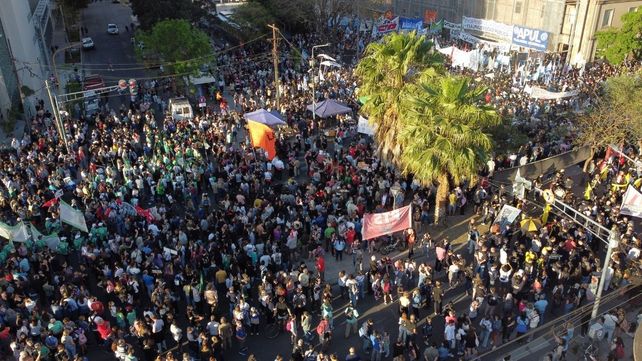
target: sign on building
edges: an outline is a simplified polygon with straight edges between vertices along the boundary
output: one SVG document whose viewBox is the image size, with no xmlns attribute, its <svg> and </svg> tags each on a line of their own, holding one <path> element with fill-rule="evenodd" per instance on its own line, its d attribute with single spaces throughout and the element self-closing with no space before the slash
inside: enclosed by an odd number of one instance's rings
<svg viewBox="0 0 642 361">
<path fill-rule="evenodd" d="M 549 32 L 537 29 L 533 29 L 516 25 L 514 25 L 513 28 L 512 44 L 523 47 L 540 51 L 546 51 L 548 44 L 548 40 L 550 36 Z"/>
</svg>

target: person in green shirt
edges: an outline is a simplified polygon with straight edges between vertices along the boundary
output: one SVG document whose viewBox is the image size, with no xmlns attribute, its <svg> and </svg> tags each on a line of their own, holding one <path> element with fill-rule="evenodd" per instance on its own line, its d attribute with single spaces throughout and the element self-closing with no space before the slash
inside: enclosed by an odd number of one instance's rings
<svg viewBox="0 0 642 361">
<path fill-rule="evenodd" d="M 52 318 L 49 323 L 47 328 L 52 334 L 56 336 L 60 336 L 62 333 L 64 326 L 63 328 L 63 323 L 59 320 Z"/>
<path fill-rule="evenodd" d="M 330 224 L 329 224 L 324 231 L 325 245 L 325 250 L 327 253 L 330 249 L 330 244 L 332 239 L 332 235 L 336 233 L 336 229 Z"/>
<path fill-rule="evenodd" d="M 136 311 L 133 307 L 128 305 L 126 308 L 127 312 L 128 311 L 126 316 L 129 326 L 133 326 L 136 320 L 137 316 Z"/>
</svg>

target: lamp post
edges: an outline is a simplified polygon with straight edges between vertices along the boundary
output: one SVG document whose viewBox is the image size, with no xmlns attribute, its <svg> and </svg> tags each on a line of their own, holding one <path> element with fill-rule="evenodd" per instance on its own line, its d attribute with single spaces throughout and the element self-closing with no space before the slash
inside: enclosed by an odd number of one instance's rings
<svg viewBox="0 0 642 361">
<path fill-rule="evenodd" d="M 77 47 L 82 45 L 82 42 L 76 42 L 68 45 L 64 47 L 60 48 L 55 51 L 54 52 L 52 56 L 52 67 L 56 81 L 59 82 L 60 80 L 59 75 L 58 77 L 58 72 L 56 64 L 56 56 L 57 56 L 59 52 L 73 48 Z"/>
<path fill-rule="evenodd" d="M 316 119 L 316 96 L 315 83 L 316 83 L 314 75 L 314 70 L 312 73 L 312 92 L 313 112 L 313 123 Z M 317 48 L 327 47 L 331 45 L 331 43 L 325 43 L 327 44 L 322 44 L 313 46 L 312 49 L 312 53 L 310 63 L 310 67 L 312 71 L 315 68 L 316 60 L 314 53 Z"/>
<path fill-rule="evenodd" d="M 602 267 L 601 273 L 597 290 L 592 310 L 591 320 L 595 320 L 598 314 L 599 310 L 600 303 L 607 275 L 608 269 L 610 265 L 613 249 L 617 248 L 619 241 L 619 233 L 615 224 L 609 234 L 607 250 L 604 263 Z"/>
</svg>

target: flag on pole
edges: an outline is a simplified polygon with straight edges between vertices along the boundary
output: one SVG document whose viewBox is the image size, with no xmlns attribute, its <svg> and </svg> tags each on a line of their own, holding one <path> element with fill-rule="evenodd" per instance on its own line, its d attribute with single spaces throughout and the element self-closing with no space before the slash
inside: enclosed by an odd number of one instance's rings
<svg viewBox="0 0 642 361">
<path fill-rule="evenodd" d="M 149 209 L 144 209 L 138 205 L 136 205 L 135 208 L 136 213 L 140 216 L 145 218 L 149 223 L 153 222 L 154 218 L 154 217 Z"/>
<path fill-rule="evenodd" d="M 249 132 L 253 147 L 259 147 L 263 149 L 267 152 L 269 161 L 271 160 L 276 156 L 275 137 L 274 133 L 272 129 L 266 125 L 253 121 L 247 121 L 247 127 Z"/>
<path fill-rule="evenodd" d="M 43 204 L 41 207 L 42 208 L 48 208 L 58 203 L 58 198 L 53 198 Z"/>
<path fill-rule="evenodd" d="M 84 215 L 81 211 L 75 209 L 68 204 L 64 200 L 60 200 L 60 217 L 61 221 L 81 230 L 81 231 L 88 232 L 88 231 Z"/>
<path fill-rule="evenodd" d="M 541 217 L 542 224 L 546 224 L 548 220 L 551 208 L 552 208 L 550 204 L 546 204 L 544 208 L 543 213 Z"/>
</svg>

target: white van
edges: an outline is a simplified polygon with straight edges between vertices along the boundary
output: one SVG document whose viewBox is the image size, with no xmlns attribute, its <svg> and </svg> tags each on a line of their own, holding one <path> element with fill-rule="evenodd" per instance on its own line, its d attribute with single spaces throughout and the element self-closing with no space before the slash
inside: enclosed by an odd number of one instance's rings
<svg viewBox="0 0 642 361">
<path fill-rule="evenodd" d="M 175 120 L 192 119 L 193 117 L 193 111 L 191 106 L 188 100 L 183 97 L 178 98 L 171 98 L 169 101 L 169 106 L 168 108 L 173 119 Z"/>
<path fill-rule="evenodd" d="M 98 96 L 94 90 L 84 91 L 84 114 L 88 117 L 93 115 L 98 112 L 99 112 L 100 108 L 100 100 Z"/>
</svg>

